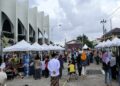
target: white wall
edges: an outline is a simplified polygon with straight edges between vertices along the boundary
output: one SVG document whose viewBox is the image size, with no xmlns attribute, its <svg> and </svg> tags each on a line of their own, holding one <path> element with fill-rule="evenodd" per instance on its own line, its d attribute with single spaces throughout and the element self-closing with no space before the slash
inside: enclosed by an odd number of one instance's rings
<svg viewBox="0 0 120 86">
<path fill-rule="evenodd" d="M 44 31 L 48 33 L 49 31 L 49 16 L 47 15 L 48 16 L 44 16 L 44 21 L 43 19 L 44 23 L 43 21 L 43 27 Z"/>
<path fill-rule="evenodd" d="M 47 15 L 48 16 L 44 16 L 43 24 L 43 28 L 46 33 L 48 37 L 48 43 L 49 41 L 49 16 Z M 44 33 L 44 35 L 45 35 L 45 34 Z"/>
<path fill-rule="evenodd" d="M 18 17 L 26 29 L 27 31 L 27 41 L 29 41 L 29 24 L 31 24 L 31 25 L 35 31 L 35 41 L 38 41 L 38 27 L 43 34 L 45 30 L 46 33 L 47 31 L 48 38 L 49 36 L 49 16 L 44 16 L 44 12 L 39 12 L 38 14 L 37 7 L 33 8 L 30 8 L 29 10 L 28 6 L 29 2 L 28 4 L 28 0 L 19 0 L 21 2 L 18 2 L 18 0 L 4 0 L 0 0 L 0 29 L 2 28 L 1 15 L 1 11 L 3 11 L 8 17 L 13 25 L 14 31 L 14 38 L 17 43 L 18 39 Z"/>
<path fill-rule="evenodd" d="M 26 39 L 29 43 L 29 31 L 28 18 L 28 3 L 29 5 L 28 0 L 25 0 L 21 2 L 17 2 L 17 11 L 16 9 L 17 13 L 17 22 L 19 18 L 20 20 L 24 26 L 27 32 L 26 37 L 28 39 Z"/>
<path fill-rule="evenodd" d="M 44 31 L 43 30 L 43 24 L 44 12 L 40 12 L 38 13 L 37 26 L 42 33 L 42 35 Z"/>
<path fill-rule="evenodd" d="M 18 37 L 17 30 L 17 26 L 16 22 L 17 24 L 16 19 L 16 0 L 0 0 L 1 6 L 1 11 L 5 13 L 9 18 L 13 25 L 14 31 L 14 38 L 16 42 L 17 40 L 17 35 Z"/>
<path fill-rule="evenodd" d="M 2 29 L 1 24 L 1 0 L 0 1 L 0 36 L 1 34 Z"/>
<path fill-rule="evenodd" d="M 14 24 L 15 23 L 16 9 L 16 0 L 0 0 L 1 2 L 1 10 L 9 17 L 10 21 Z"/>
<path fill-rule="evenodd" d="M 37 21 L 37 8 L 36 7 L 34 8 L 30 8 L 29 11 L 29 22 L 35 31 L 35 41 L 38 42 L 38 34 Z"/>
</svg>

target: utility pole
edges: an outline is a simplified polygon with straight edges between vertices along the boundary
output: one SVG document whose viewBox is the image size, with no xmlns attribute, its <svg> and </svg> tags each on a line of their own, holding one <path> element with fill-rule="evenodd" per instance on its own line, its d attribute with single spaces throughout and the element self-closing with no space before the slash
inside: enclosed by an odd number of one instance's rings
<svg viewBox="0 0 120 86">
<path fill-rule="evenodd" d="M 112 31 L 112 19 L 110 19 L 110 28 Z"/>
<path fill-rule="evenodd" d="M 105 26 L 106 20 L 102 19 L 104 20 L 102 20 L 99 22 L 103 24 L 103 39 L 105 42 L 105 35 L 106 31 Z"/>
<path fill-rule="evenodd" d="M 66 44 L 66 36 L 65 39 L 65 45 L 64 43 L 65 50 L 67 50 L 66 47 L 67 49 Z"/>
</svg>

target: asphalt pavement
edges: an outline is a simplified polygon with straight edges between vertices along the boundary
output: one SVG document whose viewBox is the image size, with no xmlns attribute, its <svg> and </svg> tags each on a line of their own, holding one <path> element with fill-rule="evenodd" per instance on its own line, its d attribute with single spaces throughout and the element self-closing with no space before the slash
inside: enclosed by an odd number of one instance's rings
<svg viewBox="0 0 120 86">
<path fill-rule="evenodd" d="M 78 78 L 76 81 L 74 78 L 68 82 L 67 81 L 68 77 L 67 72 L 67 64 L 65 64 L 65 67 L 63 71 L 63 75 L 61 79 L 60 80 L 60 86 L 106 86 L 104 82 L 104 73 L 101 68 L 101 65 L 99 65 L 91 64 L 91 65 L 87 67 L 86 77 L 83 78 L 82 76 L 78 76 Z M 17 78 L 13 80 L 9 81 L 7 81 L 7 86 L 25 86 L 27 84 L 29 86 L 50 86 L 50 78 L 42 78 L 39 80 L 34 80 L 33 77 L 26 77 L 23 79 Z M 117 86 L 117 81 L 113 81 L 112 84 L 112 86 Z"/>
</svg>

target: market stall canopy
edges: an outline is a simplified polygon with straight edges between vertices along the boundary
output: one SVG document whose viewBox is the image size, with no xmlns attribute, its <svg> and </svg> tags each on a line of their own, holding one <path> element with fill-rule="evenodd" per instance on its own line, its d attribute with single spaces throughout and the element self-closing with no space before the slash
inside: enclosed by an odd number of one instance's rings
<svg viewBox="0 0 120 86">
<path fill-rule="evenodd" d="M 95 48 L 100 48 L 102 43 L 101 41 L 100 43 L 95 46 Z"/>
<path fill-rule="evenodd" d="M 85 44 L 82 49 L 88 49 L 88 46 Z"/>
<path fill-rule="evenodd" d="M 54 46 L 50 44 L 49 46 L 49 50 L 55 50 L 55 47 Z"/>
<path fill-rule="evenodd" d="M 31 49 L 29 50 L 34 51 L 42 51 L 43 49 L 43 47 L 36 42 L 35 43 L 31 45 Z"/>
<path fill-rule="evenodd" d="M 111 46 L 120 46 L 120 39 L 116 37 L 116 38 L 113 39 L 112 42 Z"/>
<path fill-rule="evenodd" d="M 64 50 L 66 49 L 59 46 L 55 45 L 54 48 L 54 50 Z"/>
<path fill-rule="evenodd" d="M 112 43 L 109 39 L 104 43 L 104 47 L 109 47 L 113 44 Z"/>
<path fill-rule="evenodd" d="M 3 48 L 3 52 L 11 52 L 11 49 L 15 46 L 8 46 L 10 47 Z"/>
<path fill-rule="evenodd" d="M 40 46 L 43 48 L 43 51 L 48 51 L 49 50 L 49 46 L 47 44 L 44 44 Z"/>
<path fill-rule="evenodd" d="M 27 42 L 24 40 L 23 40 L 19 42 L 14 45 L 3 49 L 3 52 L 7 52 L 18 51 L 30 51 L 31 45 Z"/>
<path fill-rule="evenodd" d="M 101 48 L 105 47 L 105 41 L 104 41 L 100 43 L 98 47 Z"/>
</svg>

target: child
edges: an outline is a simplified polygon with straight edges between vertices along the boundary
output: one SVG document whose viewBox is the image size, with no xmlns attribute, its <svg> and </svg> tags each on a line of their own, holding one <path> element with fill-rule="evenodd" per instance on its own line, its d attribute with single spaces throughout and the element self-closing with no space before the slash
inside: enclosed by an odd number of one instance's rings
<svg viewBox="0 0 120 86">
<path fill-rule="evenodd" d="M 69 73 L 68 72 L 69 76 L 68 82 L 72 77 L 75 77 L 75 79 L 77 79 L 76 74 L 76 69 L 74 63 L 71 61 L 70 60 L 68 67 L 68 71 Z M 74 76 L 72 76 L 72 75 L 73 75 Z"/>
</svg>

